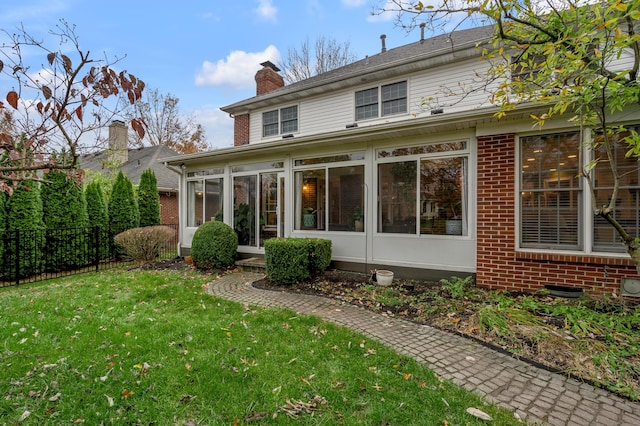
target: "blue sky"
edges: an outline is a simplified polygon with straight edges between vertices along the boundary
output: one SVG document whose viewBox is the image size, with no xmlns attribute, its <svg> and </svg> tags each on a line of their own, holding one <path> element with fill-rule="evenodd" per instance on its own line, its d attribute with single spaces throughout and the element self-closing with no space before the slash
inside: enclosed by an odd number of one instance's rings
<svg viewBox="0 0 640 426">
<path fill-rule="evenodd" d="M 246 0 L 242 2 L 226 0 L 184 0 L 180 2 L 164 0 L 116 0 L 100 3 L 77 0 L 22 0 L 21 2 L 3 1 L 0 5 L 0 28 L 10 31 L 23 24 L 27 31 L 44 39 L 61 18 L 75 25 L 82 49 L 91 51 L 94 57 L 109 55 L 127 56 L 120 66 L 145 81 L 147 86 L 178 97 L 181 113 L 196 115 L 196 121 L 205 126 L 207 141 L 213 149 L 233 145 L 233 120 L 218 108 L 255 95 L 254 75 L 262 61 L 270 60 L 276 64 L 289 48 L 298 47 L 307 37 L 312 43 L 319 35 L 350 43 L 350 50 L 360 58 L 380 51 L 380 34 L 387 34 L 386 45 L 390 48 L 416 41 L 420 34 L 408 34 L 394 26 L 393 16 L 371 16 L 373 8 L 384 4 L 384 0 Z"/>
</svg>

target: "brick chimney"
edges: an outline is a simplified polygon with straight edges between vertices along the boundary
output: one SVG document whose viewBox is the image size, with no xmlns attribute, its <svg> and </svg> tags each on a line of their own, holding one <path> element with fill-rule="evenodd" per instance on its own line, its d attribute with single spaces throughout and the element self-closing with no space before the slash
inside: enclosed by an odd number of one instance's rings
<svg viewBox="0 0 640 426">
<path fill-rule="evenodd" d="M 275 65 L 269 61 L 267 61 L 260 64 L 264 67 L 258 71 L 255 76 L 256 86 L 256 95 L 261 95 L 270 92 L 279 88 L 284 87 L 284 80 L 282 76 L 277 73 L 281 70 Z"/>
<path fill-rule="evenodd" d="M 243 114 L 241 115 L 234 115 L 234 146 L 239 146 L 248 144 L 249 142 L 250 114 Z"/>
<path fill-rule="evenodd" d="M 119 120 L 113 120 L 109 126 L 109 152 L 110 150 L 109 160 L 122 165 L 128 161 L 128 129 L 124 122 Z"/>
</svg>

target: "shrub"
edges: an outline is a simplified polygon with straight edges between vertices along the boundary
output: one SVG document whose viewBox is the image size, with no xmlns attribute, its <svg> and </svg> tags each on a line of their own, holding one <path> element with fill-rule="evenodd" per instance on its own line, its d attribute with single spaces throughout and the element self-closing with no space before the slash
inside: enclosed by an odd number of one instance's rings
<svg viewBox="0 0 640 426">
<path fill-rule="evenodd" d="M 147 169 L 141 174 L 137 197 L 140 216 L 140 227 L 149 226 L 160 225 L 160 198 L 157 187 L 157 180 L 154 173 L 151 169 Z"/>
<path fill-rule="evenodd" d="M 117 233 L 123 232 L 129 229 L 139 227 L 139 212 L 133 189 L 133 186 L 129 178 L 120 171 L 113 186 L 109 202 L 108 215 L 110 228 L 112 232 Z"/>
<path fill-rule="evenodd" d="M 193 236 L 191 251 L 191 255 L 195 266 L 200 269 L 223 268 L 233 265 L 236 257 L 238 245 L 238 237 L 235 231 L 228 225 L 223 222 L 215 221 L 211 221 L 200 225 Z"/>
<path fill-rule="evenodd" d="M 125 256 L 140 263 L 150 262 L 157 258 L 162 251 L 167 249 L 171 243 L 175 238 L 175 232 L 172 228 L 165 226 L 151 226 L 149 227 L 142 227 L 130 229 L 116 235 L 114 239 L 120 250 Z"/>
<path fill-rule="evenodd" d="M 5 247 L 5 256 L 7 276 L 12 279 L 18 277 L 27 277 L 42 272 L 42 258 L 41 254 L 44 247 L 44 224 L 42 218 L 42 205 L 39 184 L 35 182 L 22 182 L 15 189 L 13 193 L 6 202 L 7 222 L 7 229 L 20 231 L 20 246 L 16 254 L 13 241 Z M 20 271 L 11 270 L 19 259 Z"/>
<path fill-rule="evenodd" d="M 280 284 L 291 284 L 305 280 L 314 275 L 325 270 L 329 266 L 331 259 L 331 241 L 329 240 L 314 238 L 281 238 L 265 240 L 265 265 L 267 274 L 269 279 Z"/>
<path fill-rule="evenodd" d="M 95 259 L 96 250 L 99 260 L 107 259 L 109 255 L 109 244 L 108 240 L 109 220 L 107 215 L 107 211 L 102 189 L 100 183 L 94 180 L 87 185 L 85 192 L 85 196 L 87 207 L 88 220 L 90 225 L 99 227 L 98 231 L 99 235 L 93 234 L 89 239 L 89 255 L 91 259 Z"/>
<path fill-rule="evenodd" d="M 51 170 L 42 176 L 48 183 L 42 185 L 41 194 L 43 210 L 43 218 L 44 224 L 47 229 L 46 242 L 44 256 L 46 264 L 45 266 L 48 271 L 63 271 L 86 265 L 87 261 L 87 235 L 85 230 L 88 225 L 88 220 L 86 203 L 78 177 L 77 171 L 64 172 L 59 170 Z"/>
<path fill-rule="evenodd" d="M 267 275 L 271 281 L 280 284 L 294 284 L 298 282 L 306 280 L 310 277 L 309 264 L 309 249 L 310 245 L 306 239 L 298 238 L 272 238 L 265 241 L 264 245 L 265 249 L 265 266 Z"/>
<path fill-rule="evenodd" d="M 309 238 L 307 240 L 310 246 L 309 257 L 309 271 L 311 275 L 317 274 L 327 269 L 331 263 L 332 251 L 332 244 L 331 240 L 316 238 Z"/>
</svg>

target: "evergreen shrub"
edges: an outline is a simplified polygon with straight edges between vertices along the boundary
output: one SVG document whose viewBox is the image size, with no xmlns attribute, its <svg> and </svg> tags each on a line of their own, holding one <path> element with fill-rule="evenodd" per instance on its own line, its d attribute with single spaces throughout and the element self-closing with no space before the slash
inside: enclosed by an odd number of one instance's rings
<svg viewBox="0 0 640 426">
<path fill-rule="evenodd" d="M 27 277 L 42 272 L 42 253 L 45 242 L 45 227 L 42 219 L 43 215 L 39 184 L 35 182 L 22 182 L 16 187 L 6 203 L 7 221 L 7 229 L 12 233 L 19 232 L 19 246 L 16 252 L 15 238 L 5 245 L 5 258 L 6 264 L 5 275 L 10 279 Z M 19 271 L 15 266 L 19 260 Z"/>
<path fill-rule="evenodd" d="M 198 227 L 193 237 L 191 249 L 191 255 L 194 265 L 199 269 L 225 268 L 233 265 L 237 254 L 238 242 L 238 237 L 235 231 L 228 225 L 223 222 L 214 221 L 204 223 Z"/>
<path fill-rule="evenodd" d="M 41 194 L 44 224 L 47 229 L 44 257 L 46 270 L 54 272 L 68 270 L 87 265 L 88 259 L 87 234 L 88 220 L 86 203 L 79 179 L 73 171 L 68 173 L 58 170 L 52 170 L 44 174 L 43 179 L 49 183 L 41 185 Z"/>
<path fill-rule="evenodd" d="M 157 180 L 154 172 L 150 169 L 146 169 L 142 174 L 140 178 L 140 183 L 138 189 L 138 204 L 140 216 L 140 227 L 160 225 L 160 198 L 157 186 Z"/>
<path fill-rule="evenodd" d="M 316 238 L 308 238 L 307 240 L 310 246 L 309 257 L 309 266 L 311 275 L 315 275 L 324 271 L 330 266 L 332 254 L 332 244 L 331 240 Z"/>
<path fill-rule="evenodd" d="M 109 223 L 111 231 L 115 234 L 134 228 L 139 227 L 139 212 L 132 184 L 128 177 L 120 170 L 117 176 L 111 192 L 111 196 L 109 200 L 108 211 Z"/>
<path fill-rule="evenodd" d="M 98 260 L 106 260 L 109 256 L 109 221 L 102 187 L 100 183 L 95 180 L 86 185 L 85 196 L 87 208 L 88 223 L 92 227 L 98 227 L 97 235 L 92 229 L 88 244 L 89 258 L 93 260 L 98 256 Z"/>
<path fill-rule="evenodd" d="M 265 266 L 267 275 L 270 280 L 279 284 L 294 284 L 305 280 L 310 277 L 309 266 L 309 244 L 305 239 L 291 238 L 272 238 L 265 241 Z"/>
</svg>

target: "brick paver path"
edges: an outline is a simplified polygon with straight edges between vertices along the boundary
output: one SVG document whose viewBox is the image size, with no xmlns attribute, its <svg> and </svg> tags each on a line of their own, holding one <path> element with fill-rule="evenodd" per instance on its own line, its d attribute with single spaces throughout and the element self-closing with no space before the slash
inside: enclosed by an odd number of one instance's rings
<svg viewBox="0 0 640 426">
<path fill-rule="evenodd" d="M 481 395 L 490 401 L 512 410 L 519 417 L 528 421 L 554 425 L 573 425 L 577 426 L 594 425 L 640 425 L 640 404 L 629 401 L 587 384 L 530 365 L 467 339 L 426 326 L 373 313 L 364 309 L 332 299 L 317 296 L 256 289 L 250 284 L 264 276 L 259 273 L 232 273 L 217 279 L 208 285 L 208 293 L 247 305 L 287 308 L 303 314 L 316 315 L 326 320 L 358 331 L 385 344 L 401 354 L 412 357 L 426 364 L 437 374 Z"/>
</svg>

